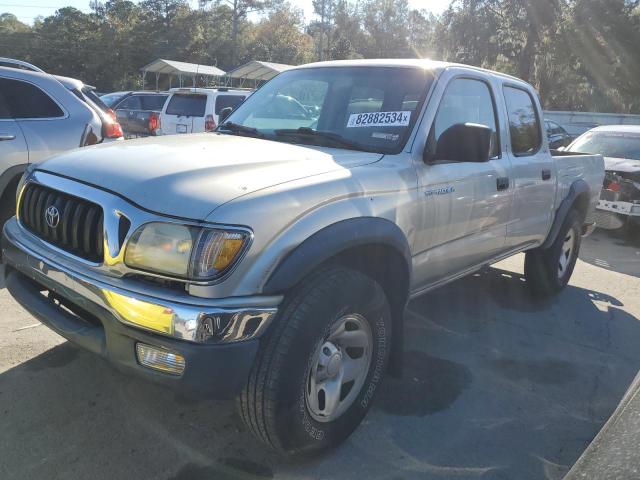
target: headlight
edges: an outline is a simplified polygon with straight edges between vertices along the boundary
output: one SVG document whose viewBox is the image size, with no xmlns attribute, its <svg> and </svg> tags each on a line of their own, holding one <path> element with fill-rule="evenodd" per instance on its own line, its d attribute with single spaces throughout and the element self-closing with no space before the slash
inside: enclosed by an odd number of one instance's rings
<svg viewBox="0 0 640 480">
<path fill-rule="evenodd" d="M 27 166 L 27 167 L 21 178 L 18 183 L 16 191 L 16 207 L 20 208 L 19 207 L 20 195 L 23 188 L 27 180 L 34 168 L 35 164 L 31 164 Z M 18 215 L 17 211 L 15 215 Z"/>
<path fill-rule="evenodd" d="M 250 237 L 247 232 L 186 226 L 168 223 L 153 222 L 142 226 L 136 230 L 129 241 L 125 254 L 125 262 L 129 267 L 165 275 L 200 281 L 209 280 L 219 276 L 231 267 L 246 246 Z"/>
</svg>

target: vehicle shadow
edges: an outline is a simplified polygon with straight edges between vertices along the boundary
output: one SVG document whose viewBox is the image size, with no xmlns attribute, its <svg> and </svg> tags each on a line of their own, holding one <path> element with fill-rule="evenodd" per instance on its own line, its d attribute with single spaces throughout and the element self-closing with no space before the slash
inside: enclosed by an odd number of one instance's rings
<svg viewBox="0 0 640 480">
<path fill-rule="evenodd" d="M 623 304 L 610 296 L 571 286 L 553 301 L 541 302 L 530 297 L 521 275 L 493 268 L 413 300 L 406 314 L 406 370 L 403 379 L 387 379 L 366 421 L 343 446 L 316 459 L 287 460 L 267 450 L 243 428 L 231 402 L 196 401 L 117 372 L 105 361 L 64 343 L 0 375 L 0 469 L 3 479 L 105 479 L 124 478 L 193 480 L 204 479 L 309 478 L 345 478 L 364 477 L 375 479 L 474 478 L 517 479 L 560 478 L 575 461 L 616 406 L 640 365 L 640 322 L 620 308 Z"/>
<path fill-rule="evenodd" d="M 609 231 L 601 229 L 596 229 L 592 235 L 583 239 L 580 252 L 580 259 L 585 262 L 605 269 L 633 276 L 640 278 L 640 233 L 635 237 L 631 237 L 630 234 L 620 231 Z"/>
</svg>

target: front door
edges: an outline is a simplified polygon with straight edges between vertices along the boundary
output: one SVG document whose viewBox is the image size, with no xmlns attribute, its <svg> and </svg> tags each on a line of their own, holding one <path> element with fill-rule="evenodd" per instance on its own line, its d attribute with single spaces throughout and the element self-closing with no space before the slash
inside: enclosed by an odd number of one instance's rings
<svg viewBox="0 0 640 480">
<path fill-rule="evenodd" d="M 440 101 L 435 118 L 430 128 L 427 148 L 436 152 L 439 136 L 452 126 L 467 123 L 481 124 L 492 129 L 492 144 L 489 162 L 471 158 L 464 162 L 453 162 L 437 158 L 427 163 L 421 162 L 417 166 L 422 207 L 414 247 L 414 290 L 421 290 L 485 262 L 504 251 L 512 190 L 509 183 L 510 165 L 502 152 L 493 89 L 485 79 L 465 76 L 451 79 Z"/>
</svg>

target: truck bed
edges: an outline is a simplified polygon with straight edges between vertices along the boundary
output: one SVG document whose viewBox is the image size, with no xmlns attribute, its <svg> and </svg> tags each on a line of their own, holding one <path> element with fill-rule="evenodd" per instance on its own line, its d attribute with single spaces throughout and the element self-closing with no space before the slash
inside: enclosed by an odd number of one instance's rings
<svg viewBox="0 0 640 480">
<path fill-rule="evenodd" d="M 582 179 L 589 185 L 591 193 L 591 203 L 593 207 L 589 209 L 589 217 L 585 220 L 588 222 L 593 221 L 593 217 L 600 195 L 604 178 L 604 158 L 600 155 L 583 154 L 579 153 L 552 150 L 551 153 L 556 165 L 558 184 L 555 206 L 559 206 L 562 201 L 567 195 L 572 184 L 578 179 Z"/>
</svg>

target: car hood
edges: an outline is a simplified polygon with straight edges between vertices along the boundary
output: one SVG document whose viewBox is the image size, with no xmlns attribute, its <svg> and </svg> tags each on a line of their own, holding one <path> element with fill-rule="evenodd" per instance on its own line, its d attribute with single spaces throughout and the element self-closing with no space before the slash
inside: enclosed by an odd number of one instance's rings
<svg viewBox="0 0 640 480">
<path fill-rule="evenodd" d="M 605 170 L 618 172 L 625 173 L 640 173 L 640 160 L 636 160 L 620 158 L 608 157 L 604 157 L 605 165 Z"/>
<path fill-rule="evenodd" d="M 275 185 L 311 176 L 372 163 L 382 158 L 381 154 L 322 147 L 302 146 L 239 136 L 207 133 L 181 136 L 150 137 L 75 150 L 50 159 L 37 169 L 70 177 L 115 192 L 141 207 L 159 213 L 202 221 L 217 207 L 238 197 Z"/>
</svg>

